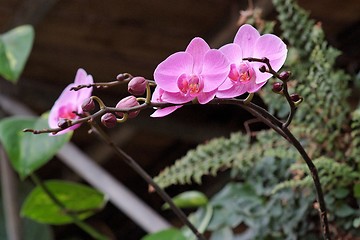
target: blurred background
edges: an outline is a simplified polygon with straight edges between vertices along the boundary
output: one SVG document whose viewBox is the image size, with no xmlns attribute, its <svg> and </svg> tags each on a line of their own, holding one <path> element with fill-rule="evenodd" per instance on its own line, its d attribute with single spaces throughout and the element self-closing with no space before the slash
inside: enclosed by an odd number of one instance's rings
<svg viewBox="0 0 360 240">
<path fill-rule="evenodd" d="M 169 1 L 109 0 L 105 1 L 83 0 L 2 0 L 0 4 L 0 34 L 22 24 L 32 24 L 35 29 L 35 42 L 28 62 L 18 84 L 14 85 L 0 78 L 0 94 L 10 99 L 16 100 L 38 114 L 49 110 L 65 86 L 72 82 L 78 68 L 83 68 L 94 77 L 95 81 L 112 81 L 120 73 L 126 72 L 150 79 L 157 64 L 174 52 L 184 50 L 190 40 L 196 36 L 202 37 L 214 48 L 231 42 L 238 28 L 240 12 L 248 8 L 248 0 L 196 0 Z M 167 117 L 160 119 L 150 118 L 151 110 L 145 110 L 136 118 L 108 131 L 116 143 L 143 166 L 151 176 L 155 176 L 164 168 L 186 153 L 189 149 L 214 137 L 227 136 L 234 131 L 243 130 L 243 122 L 253 117 L 237 107 L 193 106 L 179 110 Z M 344 52 L 338 60 L 338 66 L 353 74 L 360 70 L 360 5 L 358 0 L 339 1 L 335 0 L 298 0 L 299 5 L 311 12 L 311 16 L 321 23 L 331 44 Z M 94 137 L 89 137 L 86 126 L 82 126 L 74 135 L 72 141 L 101 167 L 172 224 L 179 225 L 177 218 L 170 212 L 160 210 L 162 202 L 156 194 L 148 192 L 148 185 L 132 171 L 103 144 Z M 103 211 L 90 218 L 88 222 L 117 239 L 139 239 L 147 232 L 110 202 Z M 39 171 L 40 176 L 45 179 L 59 178 L 82 182 L 86 182 L 60 160 L 56 158 Z M 228 172 L 223 172 L 214 177 L 205 177 L 203 185 L 169 187 L 168 192 L 172 195 L 190 189 L 199 189 L 210 195 L 219 189 L 228 178 Z M 128 95 L 126 84 L 114 88 L 103 90 L 95 90 L 93 94 L 101 97 L 108 106 L 115 106 L 120 99 Z M 75 226 L 53 227 L 55 239 L 89 239 Z M 264 19 L 271 19 L 277 16 L 269 0 L 253 1 L 254 6 L 262 8 Z M 2 109 L 2 116 L 8 114 Z M 254 100 L 261 104 L 260 98 Z M 254 128 L 264 128 L 259 125 Z"/>
</svg>

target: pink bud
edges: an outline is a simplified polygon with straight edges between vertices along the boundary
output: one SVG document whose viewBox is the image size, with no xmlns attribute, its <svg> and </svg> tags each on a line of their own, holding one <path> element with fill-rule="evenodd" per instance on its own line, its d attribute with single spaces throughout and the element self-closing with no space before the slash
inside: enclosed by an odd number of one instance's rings
<svg viewBox="0 0 360 240">
<path fill-rule="evenodd" d="M 110 113 L 108 113 L 104 114 L 101 118 L 101 121 L 104 126 L 108 128 L 112 128 L 116 126 L 117 122 L 116 116 L 114 114 Z"/>
<path fill-rule="evenodd" d="M 71 126 L 71 120 L 67 119 L 65 119 L 61 118 L 60 120 L 59 118 L 58 125 L 61 129 L 65 129 Z"/>
<path fill-rule="evenodd" d="M 287 81 L 289 78 L 291 74 L 290 71 L 284 71 L 279 74 L 279 79 L 281 79 L 283 81 Z"/>
<path fill-rule="evenodd" d="M 118 81 L 124 81 L 126 79 L 126 75 L 121 73 L 117 75 L 116 78 Z"/>
<path fill-rule="evenodd" d="M 143 77 L 133 77 L 128 84 L 128 92 L 136 96 L 142 95 L 144 94 L 146 90 L 146 86 L 147 82 L 145 78 Z"/>
<path fill-rule="evenodd" d="M 290 95 L 290 99 L 294 102 L 298 102 L 301 98 L 298 94 L 295 93 Z"/>
<path fill-rule="evenodd" d="M 283 83 L 281 82 L 275 82 L 272 86 L 272 91 L 276 93 L 281 93 L 283 89 Z"/>
<path fill-rule="evenodd" d="M 84 100 L 81 106 L 83 111 L 86 112 L 90 112 L 94 110 L 95 108 L 95 104 L 92 98 L 88 98 Z"/>
<path fill-rule="evenodd" d="M 126 109 L 134 107 L 140 105 L 136 99 L 137 98 L 133 96 L 129 96 L 124 98 L 117 103 L 116 108 Z M 140 111 L 132 111 L 134 112 L 129 112 L 128 116 L 129 118 L 133 118 L 137 116 L 138 115 Z M 117 115 L 121 117 L 123 117 L 124 113 L 120 112 L 116 112 Z"/>
</svg>

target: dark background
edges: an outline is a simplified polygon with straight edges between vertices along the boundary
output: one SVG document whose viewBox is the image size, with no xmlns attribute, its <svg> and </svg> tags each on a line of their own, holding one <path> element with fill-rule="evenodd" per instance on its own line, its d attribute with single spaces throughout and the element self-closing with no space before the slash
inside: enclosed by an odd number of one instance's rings
<svg viewBox="0 0 360 240">
<path fill-rule="evenodd" d="M 113 0 L 102 1 L 88 0 L 2 0 L 0 4 L 0 32 L 4 32 L 16 26 L 27 23 L 33 24 L 36 32 L 34 47 L 20 81 L 16 86 L 0 78 L 0 94 L 12 97 L 25 104 L 38 114 L 48 111 L 65 86 L 73 81 L 77 69 L 81 67 L 94 76 L 94 81 L 112 81 L 122 71 L 152 79 L 153 71 L 159 63 L 172 53 L 184 50 L 190 40 L 197 35 L 203 38 L 214 48 L 232 41 L 238 27 L 239 10 L 246 10 L 247 1 L 221 0 L 171 0 L 167 1 Z M 154 119 L 149 117 L 152 111 L 148 110 L 142 112 L 137 118 L 109 131 L 115 142 L 139 162 L 152 176 L 156 176 L 160 171 L 200 143 L 217 136 L 228 136 L 231 132 L 243 129 L 243 122 L 252 118 L 249 114 L 235 107 L 193 106 L 180 109 L 166 118 Z M 335 0 L 300 0 L 299 4 L 311 12 L 311 16 L 321 22 L 330 43 L 344 52 L 337 64 L 354 75 L 359 69 L 360 49 L 360 5 L 358 0 L 339 1 Z M 155 195 L 147 193 L 147 184 L 111 153 L 95 138 L 89 137 L 85 126 L 74 133 L 73 142 L 105 169 L 175 225 L 179 223 L 172 213 L 159 211 L 162 201 Z M 89 223 L 119 239 L 138 239 L 146 233 L 112 204 L 108 204 L 102 212 L 89 219 Z M 59 160 L 55 159 L 39 171 L 43 179 L 58 178 L 82 181 Z M 228 178 L 225 172 L 216 177 L 205 177 L 203 186 L 183 186 L 171 187 L 168 191 L 172 195 L 187 189 L 200 189 L 210 195 Z M 100 96 L 109 106 L 113 106 L 123 97 L 127 96 L 126 85 L 100 91 L 95 89 L 94 95 Z M 57 239 L 66 239 L 74 235 L 82 239 L 89 239 L 76 227 L 72 226 L 54 227 Z M 254 1 L 255 5 L 263 7 L 265 18 L 271 18 L 276 16 L 270 1 Z M 254 100 L 261 104 L 261 99 Z"/>
</svg>

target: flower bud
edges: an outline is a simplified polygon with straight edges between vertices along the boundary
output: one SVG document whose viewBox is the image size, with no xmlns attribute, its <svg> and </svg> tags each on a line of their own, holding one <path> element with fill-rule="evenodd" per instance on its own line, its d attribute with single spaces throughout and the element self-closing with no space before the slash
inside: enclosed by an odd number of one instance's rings
<svg viewBox="0 0 360 240">
<path fill-rule="evenodd" d="M 283 83 L 281 82 L 275 82 L 272 86 L 272 91 L 276 93 L 282 93 L 283 87 Z"/>
<path fill-rule="evenodd" d="M 112 128 L 116 126 L 117 122 L 116 116 L 114 114 L 110 113 L 106 113 L 101 117 L 101 121 L 104 126 L 108 128 Z"/>
<path fill-rule="evenodd" d="M 279 74 L 279 79 L 283 81 L 287 81 L 289 78 L 291 74 L 291 72 L 289 71 L 284 71 Z"/>
<path fill-rule="evenodd" d="M 117 75 L 116 78 L 118 81 L 124 81 L 126 79 L 126 75 L 122 73 L 121 73 Z"/>
<path fill-rule="evenodd" d="M 143 77 L 133 77 L 128 84 L 128 92 L 136 96 L 142 95 L 144 94 L 146 90 L 146 86 L 147 82 L 145 78 Z"/>
<path fill-rule="evenodd" d="M 294 102 L 296 102 L 300 100 L 300 96 L 297 94 L 295 93 L 290 95 L 290 99 Z"/>
<path fill-rule="evenodd" d="M 297 94 L 295 93 L 296 94 L 291 94 L 290 97 L 291 101 L 293 101 L 296 107 L 297 106 L 303 101 L 303 98 Z"/>
<path fill-rule="evenodd" d="M 60 118 L 58 122 L 58 127 L 62 128 L 60 129 L 65 129 L 71 126 L 71 120 L 62 118 Z"/>
<path fill-rule="evenodd" d="M 266 72 L 266 68 L 265 65 L 262 65 L 259 69 L 259 71 L 263 73 Z"/>
<path fill-rule="evenodd" d="M 140 105 L 136 99 L 137 98 L 133 96 L 129 96 L 124 98 L 117 103 L 116 108 L 126 109 L 134 107 Z M 128 118 L 132 118 L 136 117 L 139 113 L 141 111 L 133 111 L 128 113 Z M 124 113 L 118 112 L 116 112 L 117 115 L 121 117 L 123 117 Z"/>
<path fill-rule="evenodd" d="M 90 112 L 94 110 L 95 108 L 95 104 L 92 98 L 88 98 L 84 100 L 81 106 L 83 111 L 86 112 Z"/>
</svg>

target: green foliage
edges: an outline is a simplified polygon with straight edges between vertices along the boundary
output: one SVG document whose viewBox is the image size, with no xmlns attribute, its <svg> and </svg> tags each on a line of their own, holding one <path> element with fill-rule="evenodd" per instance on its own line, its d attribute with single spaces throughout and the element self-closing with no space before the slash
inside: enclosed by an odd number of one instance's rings
<svg viewBox="0 0 360 240">
<path fill-rule="evenodd" d="M 52 180 L 44 182 L 44 183 L 47 188 L 65 207 L 69 213 L 74 214 L 80 219 L 84 219 L 92 215 L 103 207 L 106 201 L 103 194 L 93 189 L 83 185 L 57 180 Z M 21 209 L 21 215 L 41 223 L 54 224 L 67 224 L 75 221 L 54 202 L 42 188 L 38 186 L 28 195 Z"/>
<path fill-rule="evenodd" d="M 358 163 L 357 169 L 360 169 L 360 108 L 357 108 L 352 114 L 351 133 L 351 145 L 350 149 L 351 149 L 349 156 L 357 165 Z"/>
<path fill-rule="evenodd" d="M 323 30 L 320 25 L 309 19 L 309 14 L 298 6 L 294 0 L 274 0 L 273 2 L 276 9 L 279 13 L 280 26 L 283 31 L 283 36 L 291 45 L 289 57 L 286 64 L 289 69 L 293 72 L 295 80 L 291 81 L 290 92 L 294 91 L 301 95 L 304 99 L 296 114 L 293 125 L 300 127 L 303 131 L 302 133 L 319 144 L 323 144 L 326 151 L 334 151 L 334 154 L 338 154 L 337 151 L 344 151 L 338 148 L 342 144 L 335 144 L 348 120 L 350 112 L 349 106 L 346 100 L 350 93 L 348 88 L 348 84 L 350 77 L 341 70 L 334 69 L 335 58 L 341 53 L 339 51 L 329 46 L 325 39 Z M 261 94 L 264 100 L 270 107 L 271 111 L 281 113 L 282 118 L 289 109 L 281 99 L 281 95 L 274 99 L 274 95 L 269 90 Z"/>
<path fill-rule="evenodd" d="M 142 238 L 141 240 L 185 240 L 187 239 L 183 236 L 181 231 L 177 229 L 173 228 L 168 229 L 164 230 L 155 233 L 149 234 Z"/>
<path fill-rule="evenodd" d="M 336 190 L 345 188 L 357 181 L 360 181 L 360 172 L 356 172 L 352 167 L 344 163 L 337 162 L 333 159 L 326 157 L 321 157 L 313 161 L 318 170 L 319 177 L 324 191 L 329 192 L 334 191 L 337 197 L 342 196 Z M 312 187 L 312 179 L 310 175 L 309 171 L 305 163 L 294 163 L 289 169 L 297 175 L 296 180 L 294 179 L 287 181 L 282 182 L 274 188 L 273 193 L 279 190 L 286 188 L 299 188 Z"/>
<path fill-rule="evenodd" d="M 4 119 L 0 121 L 0 140 L 5 149 L 6 152 L 10 159 L 12 166 L 19 174 L 21 178 L 25 178 L 34 171 L 48 162 L 65 143 L 69 141 L 72 135 L 71 133 L 57 136 L 50 136 L 47 134 L 36 135 L 29 133 L 24 133 L 22 130 L 26 128 L 42 129 L 48 127 L 46 115 L 40 118 L 32 118 L 12 117 Z"/>
<path fill-rule="evenodd" d="M 24 67 L 30 53 L 33 44 L 34 38 L 34 30 L 32 26 L 28 25 L 23 25 L 9 31 L 1 35 L 0 36 L 0 75 L 6 79 L 14 83 L 17 81 Z"/>
<path fill-rule="evenodd" d="M 238 152 L 240 146 L 244 148 L 249 147 L 249 138 L 241 133 L 234 133 L 229 139 L 223 138 L 214 139 L 203 145 L 200 145 L 194 150 L 189 151 L 184 157 L 180 159 L 172 166 L 164 169 L 154 180 L 163 188 L 174 184 L 185 184 L 194 181 L 201 184 L 201 176 L 209 174 L 215 175 L 221 166 L 230 167 Z"/>
<path fill-rule="evenodd" d="M 210 201 L 214 208 L 214 214 L 208 229 L 215 232 L 245 224 L 249 230 L 240 237 L 247 239 L 318 239 L 318 217 L 313 207 L 315 196 L 312 178 L 297 151 L 272 131 L 265 130 L 258 133 L 253 141 L 241 133 L 234 133 L 229 139 L 221 138 L 212 140 L 191 151 L 172 166 L 164 170 L 156 179 L 163 188 L 173 184 L 184 184 L 194 181 L 200 184 L 202 175 L 214 174 L 218 171 L 231 168 L 233 177 L 241 182 L 228 184 L 216 195 Z M 289 93 L 296 92 L 304 98 L 297 110 L 290 129 L 305 148 L 317 167 L 322 185 L 325 191 L 330 223 L 339 238 L 360 236 L 359 204 L 360 158 L 360 108 L 351 113 L 347 99 L 350 93 L 349 84 L 350 76 L 343 71 L 335 68 L 335 61 L 340 52 L 327 44 L 321 25 L 310 19 L 309 14 L 298 6 L 294 0 L 272 0 L 277 11 L 283 38 L 289 43 L 289 52 L 285 67 L 293 73 L 293 79 L 289 83 Z M 270 112 L 284 119 L 288 114 L 290 108 L 282 96 L 272 93 L 270 88 L 264 88 L 261 95 Z"/>
<path fill-rule="evenodd" d="M 202 193 L 198 191 L 189 191 L 181 193 L 174 197 L 172 199 L 175 205 L 180 208 L 191 208 L 200 207 L 206 205 L 208 201 L 207 196 Z M 169 205 L 170 204 L 166 203 L 162 206 L 162 209 L 169 209 Z"/>
<path fill-rule="evenodd" d="M 313 199 L 313 193 L 306 190 L 295 192 L 290 189 L 285 189 L 274 196 L 271 190 L 275 187 L 279 180 L 287 179 L 291 176 L 291 171 L 287 170 L 294 160 L 290 158 L 281 159 L 273 157 L 264 157 L 257 162 L 256 166 L 252 170 L 242 171 L 239 175 L 244 177 L 241 182 L 233 182 L 228 184 L 218 193 L 212 198 L 211 202 L 214 208 L 214 215 L 209 225 L 208 230 L 215 231 L 226 226 L 233 227 L 243 224 L 247 226 L 247 231 L 239 235 L 242 237 L 248 236 L 246 239 L 303 239 L 310 236 L 309 230 L 313 229 L 315 225 L 308 224 L 308 215 L 311 211 L 310 207 Z"/>
</svg>

